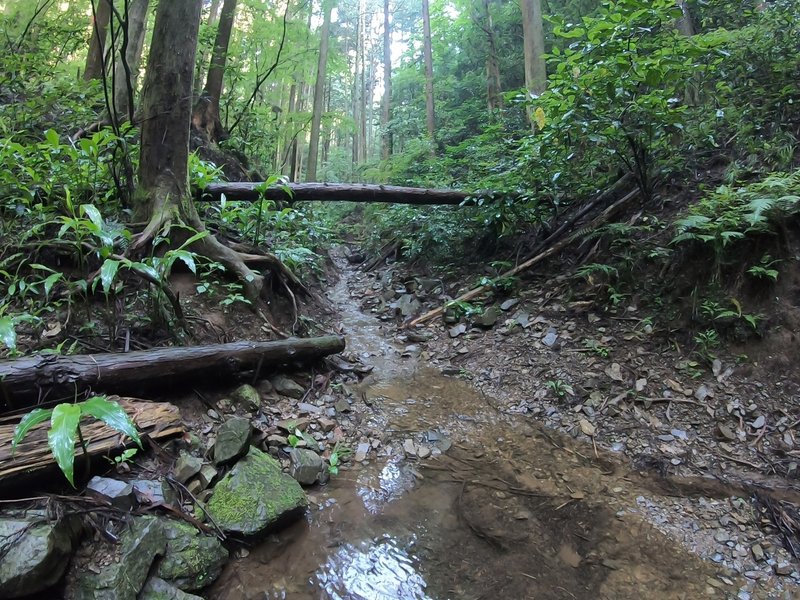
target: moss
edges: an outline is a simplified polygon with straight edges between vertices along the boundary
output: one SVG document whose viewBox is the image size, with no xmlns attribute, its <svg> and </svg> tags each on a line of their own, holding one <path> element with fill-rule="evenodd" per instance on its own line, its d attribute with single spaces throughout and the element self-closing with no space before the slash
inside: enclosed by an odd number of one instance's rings
<svg viewBox="0 0 800 600">
<path fill-rule="evenodd" d="M 246 535 L 254 535 L 275 526 L 283 517 L 300 512 L 307 504 L 304 492 L 296 481 L 282 472 L 278 462 L 266 454 L 252 447 L 247 456 L 235 466 L 233 470 L 218 483 L 208 506 L 208 513 L 223 530 Z"/>
<path fill-rule="evenodd" d="M 168 541 L 165 555 L 159 566 L 158 576 L 184 590 L 198 590 L 212 583 L 219 575 L 228 557 L 228 552 L 216 538 L 204 535 L 188 524 L 170 521 L 165 524 Z"/>
</svg>

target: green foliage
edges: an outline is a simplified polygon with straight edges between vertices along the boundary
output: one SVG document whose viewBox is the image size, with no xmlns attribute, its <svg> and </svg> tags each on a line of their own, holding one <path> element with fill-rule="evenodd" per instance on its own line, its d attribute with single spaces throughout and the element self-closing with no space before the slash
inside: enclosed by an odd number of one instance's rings
<svg viewBox="0 0 800 600">
<path fill-rule="evenodd" d="M 786 220 L 800 213 L 800 169 L 790 173 L 774 173 L 763 180 L 740 187 L 721 186 L 691 206 L 687 214 L 675 222 L 676 233 L 672 241 L 673 246 L 697 242 L 712 251 L 714 259 L 713 278 L 718 279 L 723 261 L 733 254 L 735 248 L 746 240 L 761 236 L 772 236 L 778 234 Z M 778 274 L 774 268 L 778 261 L 769 261 L 751 274 L 759 273 L 775 280 Z M 774 278 L 767 272 L 774 271 Z"/>
<path fill-rule="evenodd" d="M 128 437 L 141 447 L 141 441 L 134 423 L 121 406 L 117 402 L 109 401 L 105 396 L 94 396 L 84 401 L 72 404 L 60 404 L 51 409 L 38 408 L 25 415 L 15 429 L 12 441 L 12 453 L 33 428 L 49 419 L 51 424 L 48 433 L 48 445 L 59 467 L 69 482 L 74 487 L 74 469 L 75 445 L 78 438 L 82 449 L 86 452 L 86 443 L 80 432 L 80 422 L 83 416 L 89 416 L 101 421 Z"/>
<path fill-rule="evenodd" d="M 554 380 L 548 380 L 545 384 L 548 390 L 549 390 L 559 398 L 563 398 L 568 395 L 573 396 L 575 391 L 571 385 L 560 379 L 556 379 Z"/>
</svg>

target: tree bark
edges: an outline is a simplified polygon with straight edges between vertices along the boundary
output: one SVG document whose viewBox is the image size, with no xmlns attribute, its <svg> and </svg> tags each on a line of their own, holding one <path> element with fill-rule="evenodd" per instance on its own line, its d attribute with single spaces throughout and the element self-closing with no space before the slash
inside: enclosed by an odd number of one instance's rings
<svg viewBox="0 0 800 600">
<path fill-rule="evenodd" d="M 433 84 L 433 73 L 431 32 L 429 8 L 429 0 L 423 0 L 422 4 L 424 37 L 424 47 L 423 51 L 424 55 L 426 90 L 426 117 L 427 135 L 431 142 L 432 154 L 435 154 L 434 142 L 435 140 L 435 114 Z"/>
<path fill-rule="evenodd" d="M 139 189 L 135 204 L 135 211 L 139 219 L 149 222 L 130 248 L 135 251 L 139 250 L 161 232 L 168 236 L 172 223 L 181 223 L 199 232 L 206 231 L 189 193 L 188 172 L 189 141 L 192 106 L 192 83 L 202 0 L 171 0 L 159 2 L 142 95 L 142 122 L 140 148 Z M 223 245 L 213 235 L 207 235 L 192 245 L 192 249 L 220 263 L 241 282 L 246 296 L 252 301 L 257 300 L 263 287 L 264 277 L 252 271 L 244 262 L 238 253 Z"/>
<path fill-rule="evenodd" d="M 544 58 L 544 36 L 541 6 L 541 0 L 520 0 L 521 4 L 524 45 L 525 83 L 529 93 L 539 96 L 546 88 L 547 81 L 546 64 Z M 533 126 L 532 111 L 528 109 L 528 116 Z"/>
<path fill-rule="evenodd" d="M 343 351 L 346 342 L 341 336 L 325 336 L 314 338 L 294 338 L 267 342 L 250 341 L 190 347 L 171 347 L 117 354 L 112 353 L 71 356 L 47 355 L 0 361 L 0 402 L 5 410 L 20 408 L 24 402 L 37 399 L 44 390 L 56 395 L 71 395 L 84 390 L 136 394 L 146 387 L 156 389 L 179 382 L 204 380 L 218 380 L 245 370 L 259 369 L 263 374 L 271 372 L 281 365 L 312 360 Z"/>
<path fill-rule="evenodd" d="M 133 115 L 135 108 L 134 102 L 140 63 L 144 42 L 149 4 L 149 0 L 132 0 L 128 6 L 127 23 L 127 44 L 124 54 L 124 64 L 121 53 L 116 59 L 114 65 L 114 97 L 115 113 L 114 118 L 118 123 L 127 120 L 133 121 Z"/>
<path fill-rule="evenodd" d="M 220 100 L 222 92 L 228 51 L 237 5 L 237 0 L 224 0 L 220 17 L 206 83 L 202 94 L 195 106 L 192 117 L 192 123 L 195 128 L 206 133 L 210 141 L 217 142 L 225 138 L 225 133 L 220 120 Z"/>
<path fill-rule="evenodd" d="M 332 0 L 325 0 L 324 5 L 324 13 L 320 44 L 320 51 L 314 92 L 312 124 L 310 136 L 306 177 L 309 181 L 316 179 L 321 122 L 324 100 L 323 96 L 326 74 L 332 5 Z"/>
<path fill-rule="evenodd" d="M 501 79 L 493 21 L 491 13 L 490 4 L 489 0 L 483 0 L 484 17 L 486 25 L 485 30 L 488 45 L 486 62 L 487 88 L 487 103 L 489 112 L 492 113 L 502 106 L 501 88 Z"/>
<path fill-rule="evenodd" d="M 92 24 L 92 34 L 91 34 L 83 78 L 87 81 L 103 78 L 103 68 L 105 45 L 111 13 L 111 0 L 97 0 L 94 18 Z"/>
<path fill-rule="evenodd" d="M 383 185 L 311 183 L 289 184 L 290 195 L 280 187 L 270 188 L 260 193 L 257 189 L 264 183 L 254 182 L 227 182 L 229 183 L 211 184 L 203 190 L 198 191 L 198 197 L 203 200 L 217 201 L 223 193 L 228 200 L 255 201 L 262 197 L 269 200 L 287 202 L 314 201 L 336 201 L 393 203 L 420 205 L 459 205 L 470 196 L 465 192 L 456 190 L 415 188 Z"/>
<path fill-rule="evenodd" d="M 680 33 L 688 37 L 694 36 L 696 32 L 694 26 L 692 17 L 688 6 L 685 0 L 676 0 L 677 6 L 681 9 L 682 15 L 679 19 L 676 20 L 676 27 Z"/>
<path fill-rule="evenodd" d="M 382 145 L 381 156 L 383 160 L 388 160 L 392 153 L 392 134 L 389 128 L 389 123 L 391 119 L 391 76 L 392 72 L 391 59 L 391 32 L 389 14 L 389 0 L 384 0 L 384 20 L 383 43 L 383 67 L 384 89 L 381 118 Z"/>
<path fill-rule="evenodd" d="M 202 88 L 206 72 L 205 67 L 208 61 L 209 49 L 204 47 L 199 53 L 196 63 L 196 71 L 193 88 L 193 93 L 195 97 L 199 97 L 202 92 Z M 205 25 L 211 30 L 217 25 L 219 16 L 219 11 L 221 0 L 212 0 L 209 10 L 209 14 Z"/>
</svg>

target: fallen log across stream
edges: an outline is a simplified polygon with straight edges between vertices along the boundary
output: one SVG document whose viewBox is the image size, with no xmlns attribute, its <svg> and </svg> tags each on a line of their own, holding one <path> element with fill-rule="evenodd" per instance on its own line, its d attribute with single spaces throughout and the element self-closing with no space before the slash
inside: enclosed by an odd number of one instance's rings
<svg viewBox="0 0 800 600">
<path fill-rule="evenodd" d="M 342 336 L 324 336 L 313 338 L 292 338 L 274 341 L 249 341 L 189 347 L 170 347 L 116 354 L 111 353 L 71 356 L 47 355 L 0 361 L 0 412 L 23 408 L 42 398 L 68 396 L 86 390 L 133 394 L 145 389 L 176 384 L 188 381 L 212 380 L 218 382 L 223 378 L 247 370 L 255 370 L 264 375 L 283 365 L 317 359 L 340 352 L 346 347 Z"/>
<path fill-rule="evenodd" d="M 248 201 L 256 201 L 260 198 L 276 201 L 292 202 L 307 201 L 320 201 L 325 202 L 336 201 L 394 203 L 416 205 L 461 205 L 470 195 L 462 191 L 447 189 L 432 189 L 392 186 L 386 185 L 317 183 L 291 183 L 285 186 L 270 187 L 263 190 L 263 182 L 228 182 L 210 184 L 197 192 L 198 200 L 218 201 L 224 193 L 227 200 Z"/>
</svg>

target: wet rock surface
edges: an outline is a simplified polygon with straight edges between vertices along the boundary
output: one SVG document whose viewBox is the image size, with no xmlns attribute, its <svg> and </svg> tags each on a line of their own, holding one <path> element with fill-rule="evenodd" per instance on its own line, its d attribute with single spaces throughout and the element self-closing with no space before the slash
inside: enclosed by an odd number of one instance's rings
<svg viewBox="0 0 800 600">
<path fill-rule="evenodd" d="M 75 526 L 66 519 L 51 521 L 43 514 L 30 514 L 16 518 L 0 519 L 0 598 L 16 598 L 45 590 L 57 583 L 65 572 L 77 532 Z"/>
<path fill-rule="evenodd" d="M 281 470 L 281 465 L 274 458 L 252 447 L 245 458 L 236 463 L 232 470 L 218 482 L 206 508 L 217 526 L 227 533 L 247 537 L 260 535 L 282 523 L 289 522 L 302 514 L 308 504 L 304 493 L 297 482 Z"/>
<path fill-rule="evenodd" d="M 158 565 L 157 576 L 175 587 L 185 591 L 199 591 L 216 580 L 228 558 L 229 553 L 217 538 L 203 534 L 194 527 L 186 523 L 164 519 L 162 523 L 167 543 L 164 555 Z"/>
</svg>

